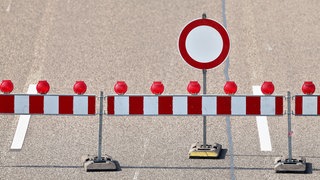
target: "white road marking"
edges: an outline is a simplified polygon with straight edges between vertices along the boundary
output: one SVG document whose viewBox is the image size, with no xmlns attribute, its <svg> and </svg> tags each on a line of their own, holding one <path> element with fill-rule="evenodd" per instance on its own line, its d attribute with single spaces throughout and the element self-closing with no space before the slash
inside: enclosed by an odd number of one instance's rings
<svg viewBox="0 0 320 180">
<path fill-rule="evenodd" d="M 9 3 L 9 4 L 6 10 L 8 12 L 10 12 L 11 8 L 12 0 L 10 0 Z"/>
<path fill-rule="evenodd" d="M 36 38 L 34 46 L 34 59 L 30 68 L 34 70 L 27 78 L 26 85 L 25 83 L 25 88 L 29 87 L 28 88 L 28 94 L 36 94 L 36 85 L 31 83 L 37 82 L 40 79 L 42 79 L 43 65 L 45 63 L 47 51 L 46 47 L 48 40 L 49 34 L 55 20 L 53 14 L 54 10 L 54 6 L 52 5 L 52 1 L 47 1 L 47 3 L 40 24 L 40 29 Z M 21 150 L 22 146 L 26 133 L 30 119 L 30 115 L 20 115 L 18 125 L 16 131 L 11 147 L 12 150 Z M 10 10 L 11 6 L 13 0 L 10 0 L 10 3 L 6 11 Z M 23 90 L 26 91 L 26 89 Z"/>
<path fill-rule="evenodd" d="M 13 140 L 11 147 L 11 150 L 21 150 L 25 137 L 29 123 L 29 122 L 31 115 L 20 115 L 17 127 Z M 27 94 L 35 94 L 37 93 L 36 89 L 36 85 L 34 84 L 30 84 L 28 89 Z"/>
<path fill-rule="evenodd" d="M 146 151 L 148 144 L 149 140 L 146 138 L 144 142 L 144 147 L 143 145 L 144 152 L 143 152 L 139 166 L 141 166 L 144 159 L 145 153 L 146 155 Z M 140 169 L 136 170 L 134 175 L 133 180 L 138 180 L 138 175 L 139 177 L 140 170 L 138 170 Z"/>
<path fill-rule="evenodd" d="M 260 145 L 261 151 L 272 151 L 271 141 L 269 131 L 267 117 L 265 116 L 256 116 L 256 119 L 258 131 L 260 141 Z M 253 94 L 256 95 L 262 95 L 261 88 L 261 86 L 253 86 Z"/>
<path fill-rule="evenodd" d="M 42 79 L 43 65 L 45 63 L 47 51 L 46 47 L 50 31 L 53 25 L 54 18 L 53 14 L 54 10 L 54 6 L 52 4 L 53 1 L 47 1 L 46 7 L 40 23 L 40 29 L 36 38 L 34 46 L 34 59 L 30 68 L 34 70 L 27 78 L 26 85 L 23 87 L 28 88 L 28 94 L 36 94 L 36 85 L 32 83 L 34 83 L 41 79 Z M 22 146 L 28 126 L 30 118 L 30 115 L 22 115 L 19 117 L 19 121 L 11 148 L 13 150 L 21 150 Z M 13 0 L 10 0 L 10 6 L 9 11 L 11 6 Z M 23 90 L 26 91 L 26 89 Z"/>
</svg>

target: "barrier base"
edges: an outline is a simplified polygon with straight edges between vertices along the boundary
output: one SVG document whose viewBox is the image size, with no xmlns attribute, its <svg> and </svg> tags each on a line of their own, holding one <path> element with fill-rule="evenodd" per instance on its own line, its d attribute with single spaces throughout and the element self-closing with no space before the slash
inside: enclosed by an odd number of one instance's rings
<svg viewBox="0 0 320 180">
<path fill-rule="evenodd" d="M 201 144 L 198 142 L 196 143 L 191 145 L 191 147 L 189 151 L 189 157 L 190 159 L 194 158 L 211 159 L 219 158 L 220 153 L 222 148 L 222 145 L 217 143 L 215 143 L 212 145 L 206 145 L 205 147 Z"/>
<path fill-rule="evenodd" d="M 280 157 L 279 157 L 275 159 L 275 165 L 274 170 L 277 172 L 305 172 L 306 170 L 306 159 L 304 157 L 300 157 L 300 159 L 292 159 L 291 163 L 288 158 Z"/>
<path fill-rule="evenodd" d="M 98 160 L 98 156 L 88 155 L 82 157 L 83 164 L 85 171 L 89 172 L 92 171 L 116 171 L 120 169 L 118 162 L 113 160 L 111 156 L 105 155 L 102 156 L 100 161 Z"/>
</svg>

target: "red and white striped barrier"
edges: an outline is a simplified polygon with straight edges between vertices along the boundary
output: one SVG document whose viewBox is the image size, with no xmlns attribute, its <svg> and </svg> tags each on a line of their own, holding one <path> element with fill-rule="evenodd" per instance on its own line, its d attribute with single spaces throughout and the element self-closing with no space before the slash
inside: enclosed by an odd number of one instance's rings
<svg viewBox="0 0 320 180">
<path fill-rule="evenodd" d="M 95 105 L 96 95 L 40 95 L 18 94 L 0 94 L 0 113 L 23 114 L 34 114 L 57 115 L 95 115 Z"/>
<path fill-rule="evenodd" d="M 311 115 L 315 116 L 320 115 L 320 96 L 314 95 L 296 95 L 295 98 L 295 115 Z"/>
<path fill-rule="evenodd" d="M 124 116 L 129 115 L 202 115 L 210 116 L 221 115 L 259 115 L 264 116 L 283 115 L 283 96 L 251 96 L 237 95 L 231 96 L 201 95 L 177 95 L 169 96 L 165 95 L 161 96 L 147 95 L 116 95 L 107 97 L 107 115 L 120 115 Z"/>
</svg>

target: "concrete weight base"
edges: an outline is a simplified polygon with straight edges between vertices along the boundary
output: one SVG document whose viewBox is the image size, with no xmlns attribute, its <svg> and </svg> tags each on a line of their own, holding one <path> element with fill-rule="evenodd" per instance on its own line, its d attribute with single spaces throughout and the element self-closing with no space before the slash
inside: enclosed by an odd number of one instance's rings
<svg viewBox="0 0 320 180">
<path fill-rule="evenodd" d="M 298 158 L 300 159 L 292 159 L 290 162 L 288 158 L 280 157 L 275 159 L 275 165 L 274 169 L 277 173 L 282 172 L 288 172 L 295 173 L 293 172 L 301 173 L 306 172 L 306 159 L 303 157 Z"/>
<path fill-rule="evenodd" d="M 82 157 L 82 160 L 85 171 L 89 172 L 92 171 L 117 171 L 121 168 L 120 167 L 117 161 L 114 161 L 111 156 L 105 155 L 102 156 L 100 161 L 99 159 L 98 161 L 98 156 L 88 155 Z"/>
<path fill-rule="evenodd" d="M 198 142 L 196 143 L 191 145 L 191 147 L 189 151 L 189 158 L 196 158 L 207 159 L 211 159 L 218 158 L 220 154 L 222 147 L 222 145 L 217 143 L 216 143 L 212 145 L 206 145 L 205 147 L 201 144 Z"/>
</svg>

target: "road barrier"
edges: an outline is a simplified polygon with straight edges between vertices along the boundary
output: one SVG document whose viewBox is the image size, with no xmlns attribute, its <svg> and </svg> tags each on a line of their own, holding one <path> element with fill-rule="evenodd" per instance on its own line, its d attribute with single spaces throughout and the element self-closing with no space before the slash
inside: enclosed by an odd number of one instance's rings
<svg viewBox="0 0 320 180">
<path fill-rule="evenodd" d="M 202 117 L 211 116 L 278 116 L 285 115 L 284 110 L 284 99 L 287 98 L 288 134 L 288 148 L 289 158 L 276 158 L 275 167 L 276 171 L 306 171 L 306 162 L 305 158 L 297 159 L 292 159 L 292 146 L 291 115 L 304 116 L 315 116 L 320 115 L 320 96 L 314 95 L 315 87 L 312 82 L 308 82 L 303 85 L 302 90 L 305 95 L 299 95 L 293 96 L 295 99 L 295 113 L 291 112 L 291 96 L 289 91 L 286 96 L 273 96 L 274 87 L 272 82 L 265 82 L 261 87 L 261 91 L 266 95 L 234 95 L 237 89 L 236 83 L 229 81 L 225 84 L 224 91 L 229 95 L 214 95 L 210 94 L 196 95 L 200 90 L 200 86 L 196 81 L 191 81 L 186 90 L 193 95 L 160 95 L 164 90 L 164 85 L 160 82 L 154 82 L 150 90 L 156 95 L 124 95 L 127 90 L 127 86 L 124 81 L 118 81 L 114 88 L 117 95 L 110 95 L 104 96 L 101 90 L 99 100 L 99 125 L 98 156 L 87 155 L 83 157 L 85 171 L 115 170 L 119 169 L 119 164 L 107 155 L 102 155 L 101 151 L 102 147 L 102 120 L 104 115 L 113 116 L 130 116 L 134 115 L 151 116 L 165 115 L 170 116 L 204 116 Z M 38 94 L 33 95 L 29 94 L 10 94 L 14 88 L 13 83 L 9 80 L 4 80 L 0 85 L 0 90 L 5 93 L 0 95 L 0 114 L 29 115 L 60 115 L 81 116 L 96 115 L 96 95 L 83 95 L 87 89 L 86 84 L 82 81 L 77 81 L 74 87 L 74 92 L 78 95 L 54 94 L 46 95 L 50 88 L 48 82 L 44 81 L 39 81 L 37 88 Z M 204 145 L 193 144 L 189 153 L 189 157 L 195 156 L 218 157 L 222 146 L 218 144 L 210 145 L 206 145 L 206 123 L 204 123 Z M 104 106 L 105 102 L 107 106 L 106 113 L 104 111 Z"/>
<path fill-rule="evenodd" d="M 40 95 L 18 94 L 0 94 L 0 113 L 14 114 L 19 115 L 34 115 L 38 114 L 43 115 L 95 115 L 95 105 L 96 95 Z"/>
<path fill-rule="evenodd" d="M 314 95 L 296 95 L 295 97 L 294 95 L 295 101 L 295 115 L 303 115 L 308 116 L 306 115 L 315 116 L 320 115 L 320 96 Z"/>
<path fill-rule="evenodd" d="M 266 96 L 238 95 L 229 96 L 215 95 L 156 95 L 158 96 L 150 95 L 118 95 L 114 96 L 107 96 L 107 115 L 119 115 L 123 116 L 130 115 L 150 115 L 154 116 L 161 115 L 174 115 L 178 116 L 191 115 L 216 116 L 221 115 L 238 116 L 249 115 L 262 116 L 283 115 L 283 96 L 274 96 L 270 95 Z"/>
</svg>

